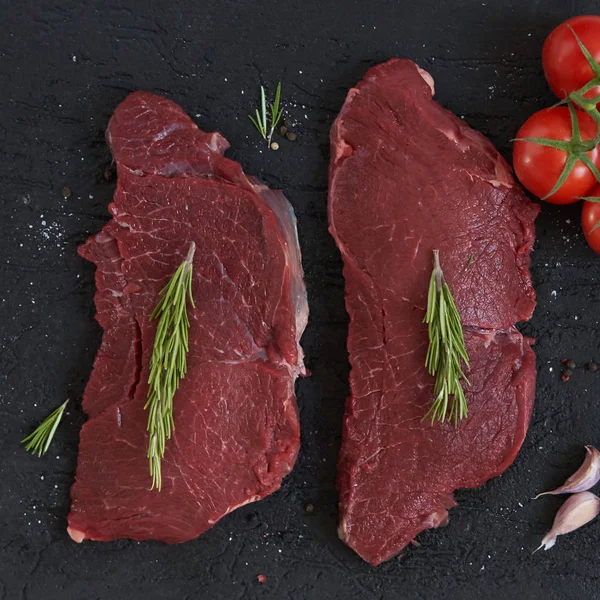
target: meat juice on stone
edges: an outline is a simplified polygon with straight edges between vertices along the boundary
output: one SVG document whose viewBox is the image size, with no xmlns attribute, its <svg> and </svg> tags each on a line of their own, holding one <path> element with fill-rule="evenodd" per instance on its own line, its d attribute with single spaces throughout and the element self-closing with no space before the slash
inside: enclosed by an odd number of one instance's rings
<svg viewBox="0 0 600 600">
<path fill-rule="evenodd" d="M 514 324 L 530 318 L 536 302 L 528 271 L 538 206 L 530 201 L 514 180 L 508 166 L 490 141 L 433 101 L 433 78 L 409 60 L 394 59 L 370 69 L 349 95 L 332 128 L 329 203 L 330 230 L 343 256 L 347 308 L 350 318 L 348 341 L 351 396 L 347 399 L 338 469 L 340 500 L 340 538 L 374 566 L 396 555 L 421 531 L 447 523 L 455 489 L 476 487 L 504 471 L 513 461 L 523 441 L 533 408 L 536 374 L 532 340 L 523 338 Z M 422 420 L 432 403 L 434 378 L 424 368 L 428 342 L 427 327 L 423 324 L 433 252 L 440 249 L 442 267 L 461 316 L 470 364 L 466 392 L 470 416 L 457 425 Z"/>
<path fill-rule="evenodd" d="M 117 165 L 118 185 L 110 211 L 114 218 L 80 248 L 81 255 L 96 264 L 96 317 L 105 332 L 82 403 L 88 419 L 82 428 L 76 477 L 67 527 L 73 540 L 151 539 L 174 543 L 196 537 L 234 509 L 276 491 L 293 466 L 299 449 L 299 426 L 294 387 L 296 377 L 305 373 L 299 340 L 306 325 L 308 310 L 293 210 L 281 192 L 271 190 L 244 174 L 239 164 L 221 156 L 229 143 L 219 134 L 202 132 L 176 103 L 145 91 L 129 95 L 116 109 L 106 132 Z M 149 320 L 159 292 L 184 258 L 191 241 L 196 243 L 192 285 L 196 308 L 190 311 L 188 370 L 174 399 L 175 430 L 163 460 L 162 491 L 152 490 L 148 468 L 145 400 L 156 323 Z"/>
</svg>

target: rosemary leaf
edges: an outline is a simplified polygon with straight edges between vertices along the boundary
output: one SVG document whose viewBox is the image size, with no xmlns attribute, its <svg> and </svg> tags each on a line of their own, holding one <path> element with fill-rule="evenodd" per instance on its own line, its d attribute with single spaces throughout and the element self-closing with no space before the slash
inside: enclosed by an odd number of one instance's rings
<svg viewBox="0 0 600 600">
<path fill-rule="evenodd" d="M 267 127 L 267 118 L 266 99 L 264 86 L 261 86 L 261 113 L 262 119 L 261 123 L 263 131 L 266 133 Z"/>
<path fill-rule="evenodd" d="M 268 141 L 269 146 L 271 145 L 272 139 L 275 129 L 281 118 L 284 110 L 280 108 L 281 90 L 281 82 L 278 83 L 276 90 L 275 98 L 274 103 L 271 104 L 271 126 Z"/>
<path fill-rule="evenodd" d="M 195 249 L 195 243 L 191 241 L 187 257 L 180 265 L 175 273 L 160 293 L 161 297 L 151 315 L 151 320 L 158 320 L 150 366 L 148 395 L 145 407 L 148 411 L 148 423 L 147 427 L 149 434 L 148 450 L 149 468 L 152 479 L 152 489 L 156 488 L 160 491 L 162 486 L 161 461 L 164 456 L 166 444 L 174 429 L 173 410 L 173 398 L 179 386 L 179 382 L 186 375 L 187 365 L 189 319 L 187 313 L 187 299 L 194 308 L 194 301 L 192 295 L 192 268 Z"/>
<path fill-rule="evenodd" d="M 264 139 L 266 140 L 266 132 L 263 126 L 262 120 L 259 113 L 258 108 L 256 111 L 256 118 L 253 118 L 255 117 L 249 115 L 249 117 L 252 122 L 263 138 Z"/>
<path fill-rule="evenodd" d="M 462 362 L 469 369 L 469 359 L 464 343 L 464 338 L 461 320 L 452 295 L 441 270 L 439 258 L 439 250 L 434 250 L 434 266 L 429 285 L 427 311 L 423 322 L 428 324 L 429 345 L 425 365 L 429 373 L 436 378 L 434 388 L 434 401 L 423 419 L 431 417 L 431 421 L 454 421 L 455 425 L 469 413 L 462 383 L 469 384 L 462 367 Z"/>
</svg>

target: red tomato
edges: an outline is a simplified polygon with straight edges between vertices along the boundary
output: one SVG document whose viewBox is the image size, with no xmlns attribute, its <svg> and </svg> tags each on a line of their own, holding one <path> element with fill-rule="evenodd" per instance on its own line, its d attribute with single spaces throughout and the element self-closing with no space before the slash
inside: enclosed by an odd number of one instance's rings
<svg viewBox="0 0 600 600">
<path fill-rule="evenodd" d="M 522 185 L 536 196 L 554 204 L 570 204 L 578 201 L 577 197 L 587 195 L 596 182 L 595 176 L 581 160 L 576 162 L 570 174 L 560 188 L 552 196 L 544 198 L 552 189 L 563 171 L 568 156 L 565 151 L 529 142 L 515 141 L 513 151 L 513 163 L 515 172 Z M 517 134 L 516 138 L 545 138 L 564 141 L 571 141 L 571 119 L 568 107 L 561 106 L 536 112 L 526 121 Z M 594 139 L 597 131 L 597 126 L 591 117 L 585 113 L 577 111 L 582 140 L 587 141 Z M 586 153 L 596 165 L 600 165 L 600 153 L 597 147 Z"/>
<path fill-rule="evenodd" d="M 584 201 L 583 206 L 581 220 L 583 232 L 588 244 L 595 252 L 600 254 L 600 202 Z M 588 196 L 600 197 L 600 185 L 594 188 Z M 599 223 L 598 227 L 595 226 Z"/>
<path fill-rule="evenodd" d="M 574 17 L 564 22 L 554 29 L 547 38 L 544 44 L 542 54 L 542 61 L 546 78 L 552 90 L 558 97 L 563 98 L 571 92 L 580 89 L 595 76 L 587 60 L 581 50 L 573 33 L 574 31 L 595 60 L 600 62 L 600 16 L 589 16 Z M 600 94 L 600 87 L 596 86 L 585 95 L 591 97 Z"/>
</svg>

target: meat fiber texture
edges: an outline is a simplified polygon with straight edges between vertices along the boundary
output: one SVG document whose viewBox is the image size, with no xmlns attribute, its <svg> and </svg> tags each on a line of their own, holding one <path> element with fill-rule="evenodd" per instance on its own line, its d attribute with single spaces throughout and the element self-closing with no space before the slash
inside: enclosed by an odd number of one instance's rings
<svg viewBox="0 0 600 600">
<path fill-rule="evenodd" d="M 347 308 L 350 318 L 348 341 L 351 396 L 347 399 L 338 469 L 340 500 L 339 536 L 363 558 L 374 566 L 396 555 L 423 530 L 446 524 L 456 488 L 473 488 L 502 473 L 513 462 L 525 436 L 533 406 L 536 374 L 532 340 L 524 338 L 513 325 L 531 317 L 536 302 L 528 270 L 538 207 L 526 197 L 491 142 L 433 101 L 433 79 L 409 60 L 394 59 L 371 69 L 350 93 L 332 128 L 329 203 L 330 230 L 343 256 Z M 441 265 L 463 321 L 466 345 L 471 361 L 467 394 L 469 416 L 458 425 L 422 420 L 432 403 L 434 379 L 425 370 L 428 335 L 424 319 L 434 249 L 440 249 Z"/>
<path fill-rule="evenodd" d="M 261 499 L 279 488 L 283 477 L 292 470 L 299 448 L 299 420 L 293 385 L 297 376 L 305 373 L 299 340 L 306 325 L 308 312 L 294 212 L 281 192 L 271 190 L 244 174 L 239 164 L 221 156 L 228 144 L 220 134 L 202 132 L 176 103 L 147 92 L 135 92 L 117 107 L 106 134 L 118 167 L 118 185 L 110 211 L 114 218 L 79 249 L 82 256 L 96 264 L 96 317 L 105 332 L 82 403 L 88 418 L 82 429 L 67 531 L 75 541 L 127 538 L 175 543 L 193 539 L 237 507 Z M 146 401 L 150 358 L 157 324 L 149 320 L 160 291 L 186 256 L 191 240 L 196 244 L 192 285 L 196 308 L 190 311 L 188 370 L 174 399 L 174 432 L 162 463 L 162 491 L 150 490 Z"/>
</svg>

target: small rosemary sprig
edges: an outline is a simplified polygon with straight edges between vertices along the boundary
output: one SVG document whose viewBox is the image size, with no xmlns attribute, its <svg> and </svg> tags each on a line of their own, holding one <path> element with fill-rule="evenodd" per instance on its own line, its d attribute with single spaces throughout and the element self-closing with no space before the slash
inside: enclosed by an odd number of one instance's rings
<svg viewBox="0 0 600 600">
<path fill-rule="evenodd" d="M 33 454 L 37 454 L 40 458 L 48 449 L 64 413 L 66 407 L 69 401 L 67 400 L 45 418 L 39 426 L 29 435 L 20 442 L 25 445 L 25 449 Z"/>
<path fill-rule="evenodd" d="M 270 104 L 270 128 L 268 122 L 266 96 L 264 86 L 261 85 L 261 109 L 256 109 L 256 117 L 249 115 L 250 119 L 265 141 L 266 141 L 269 148 L 276 149 L 272 140 L 277 125 L 281 119 L 283 114 L 283 109 L 280 105 L 281 101 L 281 82 L 279 82 L 276 89 L 274 102 Z"/>
<path fill-rule="evenodd" d="M 453 420 L 455 424 L 467 416 L 468 410 L 465 396 L 461 381 L 470 384 L 462 369 L 462 361 L 469 369 L 469 360 L 465 346 L 461 320 L 449 288 L 444 278 L 439 259 L 439 250 L 434 250 L 434 265 L 429 285 L 427 311 L 423 322 L 428 324 L 429 346 L 426 358 L 426 367 L 431 375 L 436 377 L 434 389 L 434 402 L 423 419 L 431 416 L 432 423 L 436 420 L 442 421 Z"/>
<path fill-rule="evenodd" d="M 166 440 L 170 439 L 174 427 L 173 414 L 173 400 L 181 379 L 186 375 L 187 363 L 189 320 L 187 312 L 187 299 L 195 307 L 192 295 L 192 266 L 196 243 L 191 242 L 187 256 L 167 284 L 160 292 L 161 297 L 151 316 L 151 320 L 159 319 L 150 363 L 149 386 L 148 396 L 145 407 L 149 412 L 147 429 L 149 433 L 148 454 L 150 474 L 152 478 L 152 489 L 156 488 L 160 491 L 162 486 L 161 469 L 161 461 L 164 456 Z"/>
</svg>

